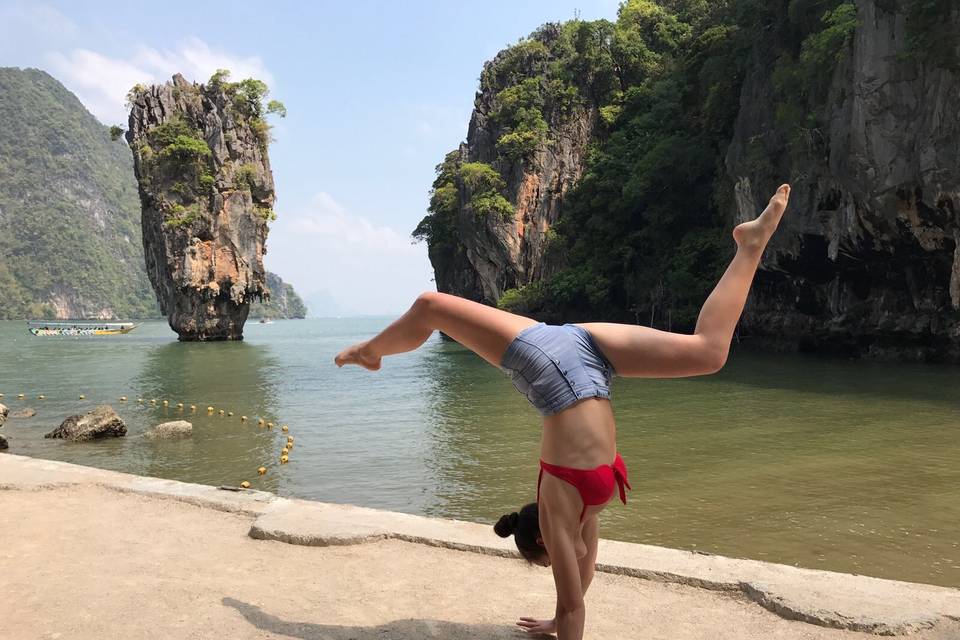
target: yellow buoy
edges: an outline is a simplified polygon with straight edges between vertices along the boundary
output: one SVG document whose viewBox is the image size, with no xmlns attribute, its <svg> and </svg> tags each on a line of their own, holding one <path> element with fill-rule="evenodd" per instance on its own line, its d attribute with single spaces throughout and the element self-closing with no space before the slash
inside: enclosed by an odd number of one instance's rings
<svg viewBox="0 0 960 640">
<path fill-rule="evenodd" d="M 0 393 L 0 398 L 1 400 L 4 396 L 4 394 L 2 393 Z"/>
<path fill-rule="evenodd" d="M 194 405 L 190 405 L 190 410 L 192 411 L 196 411 L 196 406 Z"/>
<path fill-rule="evenodd" d="M 287 464 L 288 460 L 288 456 L 284 455 L 283 454 L 280 458 L 281 465 L 282 464 Z"/>
<path fill-rule="evenodd" d="M 289 430 L 288 425 L 283 425 L 282 427 L 282 431 L 284 432 L 288 432 Z"/>
<path fill-rule="evenodd" d="M 283 448 L 281 452 L 282 456 L 286 456 L 290 453 L 289 452 L 288 448 Z"/>
<path fill-rule="evenodd" d="M 45 399 L 45 396 L 41 394 L 42 395 L 38 395 L 38 399 L 42 400 Z"/>
<path fill-rule="evenodd" d="M 207 409 L 208 412 L 212 412 L 214 411 L 214 407 L 210 406 L 208 406 Z"/>
<path fill-rule="evenodd" d="M 25 394 L 21 393 L 17 395 L 18 399 L 22 399 L 25 398 Z"/>
<path fill-rule="evenodd" d="M 294 443 L 294 439 L 293 436 L 288 436 L 287 439 L 288 444 L 292 444 Z"/>
<path fill-rule="evenodd" d="M 286 446 L 286 447 L 288 450 L 288 451 L 293 449 L 293 443 L 289 442 L 288 442 Z"/>
<path fill-rule="evenodd" d="M 243 481 L 240 485 L 241 488 L 246 489 L 250 488 L 251 484 L 247 481 Z"/>
<path fill-rule="evenodd" d="M 178 403 L 177 406 L 178 409 L 182 410 L 184 407 L 183 403 Z"/>
<path fill-rule="evenodd" d="M 265 424 L 265 420 L 261 418 L 259 419 L 258 420 L 258 425 L 262 426 Z"/>
<path fill-rule="evenodd" d="M 219 410 L 219 415 L 223 416 L 225 414 L 224 410 L 220 409 L 222 410 Z"/>
<path fill-rule="evenodd" d="M 272 422 L 268 422 L 267 425 L 268 428 L 272 428 L 274 425 Z"/>
<path fill-rule="evenodd" d="M 84 400 L 85 399 L 85 395 L 81 394 L 80 393 L 79 398 L 80 400 Z M 2 394 L 0 394 L 0 397 L 2 397 Z"/>
<path fill-rule="evenodd" d="M 163 400 L 162 404 L 165 406 L 167 406 L 169 405 L 169 401 L 167 400 Z"/>
<path fill-rule="evenodd" d="M 139 403 L 143 403 L 143 399 L 142 398 L 138 398 L 137 401 Z"/>
<path fill-rule="evenodd" d="M 228 417 L 231 417 L 235 414 L 231 411 L 227 413 Z"/>
<path fill-rule="evenodd" d="M 258 468 L 258 474 L 262 476 L 263 474 L 264 476 L 267 470 L 266 467 L 261 466 L 261 467 Z"/>
<path fill-rule="evenodd" d="M 151 399 L 149 403 L 154 405 L 157 404 L 157 400 L 155 399 Z"/>
<path fill-rule="evenodd" d="M 120 399 L 121 402 L 125 402 L 127 399 L 127 397 L 125 396 L 121 396 Z"/>
<path fill-rule="evenodd" d="M 247 416 L 244 415 L 240 417 L 241 421 L 245 421 L 247 420 Z"/>
</svg>

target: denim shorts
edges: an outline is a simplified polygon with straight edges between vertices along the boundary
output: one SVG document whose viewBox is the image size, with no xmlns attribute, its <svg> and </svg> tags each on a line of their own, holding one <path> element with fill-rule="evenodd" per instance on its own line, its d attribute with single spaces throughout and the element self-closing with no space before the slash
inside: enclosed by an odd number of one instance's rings
<svg viewBox="0 0 960 640">
<path fill-rule="evenodd" d="M 501 368 L 511 375 L 513 384 L 543 416 L 556 414 L 582 399 L 592 397 L 610 399 L 610 383 L 615 371 L 587 330 L 573 324 L 553 325 L 540 323 L 523 329 L 508 347 L 501 361 Z"/>
</svg>

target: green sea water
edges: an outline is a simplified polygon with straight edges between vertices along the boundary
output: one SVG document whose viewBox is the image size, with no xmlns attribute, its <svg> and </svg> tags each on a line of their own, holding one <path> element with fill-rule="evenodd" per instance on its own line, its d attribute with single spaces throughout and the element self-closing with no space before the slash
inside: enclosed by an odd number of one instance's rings
<svg viewBox="0 0 960 640">
<path fill-rule="evenodd" d="M 32 406 L 38 414 L 30 419 L 10 418 L 2 430 L 15 453 L 193 482 L 236 486 L 242 481 L 282 495 L 487 522 L 535 498 L 540 423 L 537 415 L 504 375 L 458 345 L 432 337 L 419 351 L 386 359 L 380 372 L 335 367 L 331 359 L 340 348 L 376 333 L 390 318 L 352 318 L 248 323 L 244 343 L 180 344 L 164 322 L 147 323 L 128 336 L 93 338 L 36 338 L 19 322 L 0 322 L 0 401 L 13 411 Z M 613 388 L 619 447 L 628 465 L 633 486 L 628 505 L 610 504 L 601 517 L 602 537 L 960 588 L 960 367 L 878 363 L 735 351 L 719 375 L 687 380 L 615 380 Z M 42 438 L 68 415 L 110 403 L 128 423 L 128 437 L 99 442 L 71 443 Z M 195 425 L 192 439 L 156 443 L 139 437 L 149 426 L 185 415 Z M 284 423 L 296 440 L 287 465 L 279 465 Z M 258 426 L 259 417 L 276 425 L 273 429 Z"/>
</svg>

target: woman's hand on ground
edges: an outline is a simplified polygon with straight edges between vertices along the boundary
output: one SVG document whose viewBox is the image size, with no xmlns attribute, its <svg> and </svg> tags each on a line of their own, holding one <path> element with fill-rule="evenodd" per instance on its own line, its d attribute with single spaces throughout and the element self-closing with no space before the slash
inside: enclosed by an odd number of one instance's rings
<svg viewBox="0 0 960 640">
<path fill-rule="evenodd" d="M 527 617 L 521 617 L 516 624 L 526 632 L 532 634 L 556 634 L 556 623 L 555 619 L 543 620 Z"/>
</svg>

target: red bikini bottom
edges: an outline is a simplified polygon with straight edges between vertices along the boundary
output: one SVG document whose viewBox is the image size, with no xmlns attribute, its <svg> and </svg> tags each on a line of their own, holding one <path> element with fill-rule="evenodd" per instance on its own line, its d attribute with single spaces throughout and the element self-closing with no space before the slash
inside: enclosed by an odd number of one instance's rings
<svg viewBox="0 0 960 640">
<path fill-rule="evenodd" d="M 578 469 L 553 465 L 540 460 L 540 473 L 538 479 L 538 504 L 539 498 L 540 482 L 544 471 L 573 485 L 578 491 L 584 503 L 580 518 L 582 520 L 588 506 L 605 504 L 612 498 L 616 486 L 619 486 L 620 500 L 626 505 L 626 497 L 625 488 L 632 489 L 628 481 L 626 465 L 618 452 L 612 465 L 600 465 L 594 469 Z"/>
</svg>

